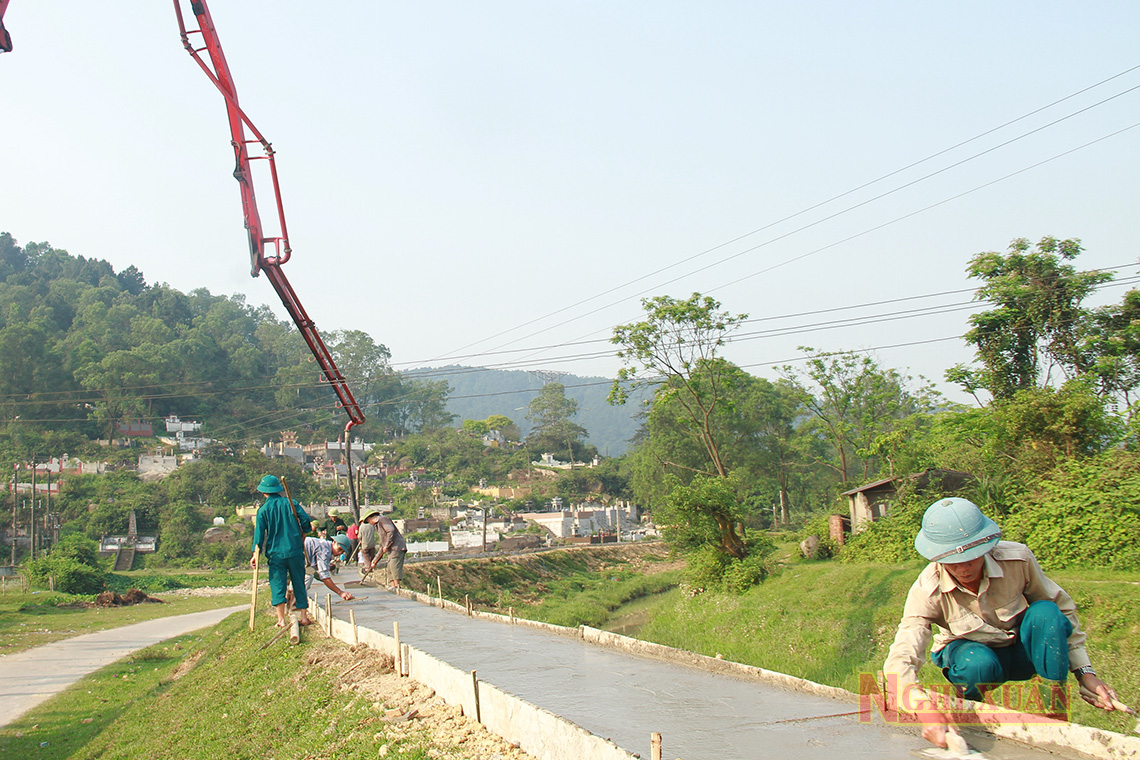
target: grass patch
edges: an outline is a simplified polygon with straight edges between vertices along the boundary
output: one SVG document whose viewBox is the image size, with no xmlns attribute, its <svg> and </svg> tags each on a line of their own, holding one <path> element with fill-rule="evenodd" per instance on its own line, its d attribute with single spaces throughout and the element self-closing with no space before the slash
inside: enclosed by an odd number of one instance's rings
<svg viewBox="0 0 1140 760">
<path fill-rule="evenodd" d="M 252 577 L 252 570 L 232 571 L 175 572 L 167 573 L 148 570 L 106 574 L 106 582 L 108 590 L 123 593 L 133 588 L 152 594 L 164 591 L 187 588 L 224 587 L 236 586 Z"/>
<path fill-rule="evenodd" d="M 48 592 L 9 592 L 0 595 L 0 656 L 17 652 L 78 635 L 122 626 L 162 617 L 184 614 L 220 608 L 248 602 L 249 593 L 203 597 L 166 595 L 163 604 L 141 604 L 122 607 L 100 608 L 84 608 L 78 602 L 89 601 L 94 597 Z"/>
<path fill-rule="evenodd" d="M 676 586 L 680 579 L 680 570 L 673 570 L 651 575 L 643 575 L 631 570 L 612 570 L 597 577 L 582 574 L 552 582 L 544 599 L 536 604 L 522 604 L 514 607 L 516 615 L 557 625 L 602 627 L 624 605 L 634 600 L 657 594 Z"/>
<path fill-rule="evenodd" d="M 311 634 L 295 648 L 280 642 L 262 650 L 274 633 L 267 616 L 252 635 L 246 629 L 247 617 L 234 614 L 214 628 L 151 647 L 95 673 L 0 731 L 0 752 L 9 757 L 64 758 L 172 758 L 223 757 L 235 760 L 246 758 L 345 758 L 376 757 L 378 744 L 388 743 L 387 757 L 402 760 L 424 760 L 429 748 L 419 737 L 389 737 L 380 713 L 366 700 L 330 687 L 330 676 L 312 664 L 321 647 L 339 647 L 340 643 Z"/>
</svg>

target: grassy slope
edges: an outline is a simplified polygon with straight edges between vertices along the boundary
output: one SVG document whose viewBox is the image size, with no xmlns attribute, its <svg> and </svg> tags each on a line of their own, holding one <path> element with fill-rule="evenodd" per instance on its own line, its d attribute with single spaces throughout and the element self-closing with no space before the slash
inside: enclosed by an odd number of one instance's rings
<svg viewBox="0 0 1140 760">
<path fill-rule="evenodd" d="M 153 646 L 92 675 L 0 731 L 0 755 L 15 758 L 228 758 L 341 758 L 376 757 L 378 743 L 389 743 L 389 758 L 416 760 L 428 757 L 426 746 L 418 740 L 387 739 L 379 712 L 367 701 L 330 687 L 331 674 L 312 672 L 312 655 L 322 647 L 342 645 L 322 637 L 310 636 L 293 648 L 279 641 L 263 650 L 275 632 L 265 617 L 254 634 L 246 632 L 247 616 L 237 613 L 213 628 Z"/>
<path fill-rule="evenodd" d="M 677 565 L 668 560 L 667 549 L 659 543 L 569 549 L 497 559 L 419 563 L 405 567 L 405 585 L 435 595 L 438 577 L 445 597 L 461 602 L 469 595 L 474 606 L 505 613 L 512 607 L 516 615 L 555 624 L 573 626 L 583 624 L 598 626 L 605 622 L 615 609 L 628 602 L 673 587 L 680 580 Z"/>
</svg>

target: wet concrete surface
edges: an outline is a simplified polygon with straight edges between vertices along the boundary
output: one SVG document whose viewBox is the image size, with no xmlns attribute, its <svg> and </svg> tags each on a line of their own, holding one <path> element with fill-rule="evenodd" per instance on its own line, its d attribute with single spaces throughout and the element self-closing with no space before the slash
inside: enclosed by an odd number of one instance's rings
<svg viewBox="0 0 1140 760">
<path fill-rule="evenodd" d="M 912 758 L 912 751 L 931 747 L 913 727 L 888 726 L 877 716 L 872 724 L 859 723 L 857 715 L 838 715 L 856 710 L 857 705 L 750 680 L 599 647 L 571 637 L 525 627 L 469 618 L 464 614 L 433 607 L 377 589 L 367 589 L 368 599 L 353 603 L 357 624 L 391 636 L 394 620 L 400 623 L 400 640 L 465 671 L 476 670 L 479 678 L 567 719 L 633 753 L 650 758 L 650 733 L 663 734 L 663 757 L 690 760 L 723 760 L 735 758 L 779 758 L 845 760 Z M 972 746 L 995 760 L 1040 760 L 1061 756 L 981 734 L 966 734 Z M 333 605 L 334 617 L 348 619 L 346 605 Z"/>
</svg>

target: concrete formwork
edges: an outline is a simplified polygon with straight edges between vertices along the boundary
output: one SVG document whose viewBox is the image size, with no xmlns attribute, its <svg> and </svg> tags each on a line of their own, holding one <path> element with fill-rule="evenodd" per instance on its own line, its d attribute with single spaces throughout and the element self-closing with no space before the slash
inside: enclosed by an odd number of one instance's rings
<svg viewBox="0 0 1140 760">
<path fill-rule="evenodd" d="M 354 625 L 349 621 L 328 616 L 328 612 L 313 600 L 310 611 L 333 637 L 350 644 L 363 644 L 393 658 L 399 672 L 432 689 L 449 704 L 461 706 L 465 716 L 476 717 L 483 726 L 542 760 L 634 760 L 635 756 L 573 723 L 477 678 L 477 674 L 462 671 L 439 659 L 408 644 L 401 644 L 398 657 L 396 639 L 366 626 Z M 448 603 L 454 611 L 467 612 L 462 605 Z M 578 629 L 563 629 L 573 635 Z"/>
<path fill-rule="evenodd" d="M 522 628 L 558 636 L 537 647 L 551 676 L 544 687 L 541 677 L 507 677 L 510 690 L 527 695 L 538 684 L 539 702 L 555 704 L 553 713 L 485 681 L 478 683 L 484 725 L 541 758 L 631 758 L 630 749 L 643 749 L 637 736 L 618 740 L 625 750 L 577 725 L 591 726 L 604 736 L 618 736 L 620 729 L 604 720 L 594 727 L 597 710 L 615 709 L 591 705 L 581 714 L 582 700 L 608 700 L 620 710 L 639 697 L 619 694 L 605 679 L 568 671 L 575 682 L 565 685 L 558 681 L 568 673 L 563 654 L 545 653 L 561 638 L 629 654 L 720 675 L 713 687 L 713 705 L 696 695 L 683 671 L 656 671 L 650 678 L 663 685 L 663 707 L 633 718 L 646 732 L 659 729 L 676 738 L 682 727 L 668 710 L 679 710 L 687 725 L 720 720 L 737 743 L 707 757 L 751 756 L 828 757 L 838 752 L 851 760 L 864 757 L 899 757 L 924 746 L 913 727 L 859 724 L 851 715 L 860 708 L 857 694 L 776 672 L 674 649 L 587 627 L 569 628 L 477 611 L 435 597 L 404 591 L 400 596 L 472 618 L 474 630 L 457 634 L 453 616 L 423 618 L 412 606 L 384 593 L 385 602 L 364 612 L 364 618 L 399 617 L 417 620 L 405 629 L 467 667 L 491 668 L 486 639 L 501 638 L 508 654 L 516 645 L 517 636 L 477 630 L 483 622 L 507 623 L 506 630 Z M 1140 739 L 1072 724 L 1022 724 L 991 714 L 984 734 L 975 728 L 967 738 L 997 760 L 1047 757 L 1043 750 L 1069 758 L 1090 757 L 1100 760 L 1140 759 Z M 471 672 L 448 664 L 420 648 L 408 647 L 406 671 L 470 715 L 474 715 L 474 685 Z M 344 620 L 333 622 L 334 635 L 348 642 L 358 640 L 394 657 L 395 641 L 363 625 L 355 634 Z M 644 672 L 600 657 L 586 657 L 618 680 L 644 677 Z M 708 735 L 684 755 L 689 760 L 707 756 L 705 744 L 723 737 Z M 476 653 L 451 644 L 455 635 L 476 640 Z M 758 698 L 761 702 L 736 715 L 726 707 Z M 775 691 L 766 697 L 747 682 L 762 682 Z M 662 687 L 649 683 L 635 688 L 648 692 L 660 691 Z M 1018 744 L 997 741 L 997 737 L 1015 740 Z M 765 743 L 762 751 L 749 741 Z M 554 711 L 575 719 L 558 718 Z M 492 677 L 503 678 L 501 668 Z"/>
</svg>

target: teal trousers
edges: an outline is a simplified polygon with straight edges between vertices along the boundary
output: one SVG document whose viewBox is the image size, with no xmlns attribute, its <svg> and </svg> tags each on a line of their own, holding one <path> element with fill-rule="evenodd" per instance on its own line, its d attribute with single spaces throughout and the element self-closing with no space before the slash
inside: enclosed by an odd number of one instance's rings
<svg viewBox="0 0 1140 760">
<path fill-rule="evenodd" d="M 932 661 L 967 699 L 981 701 L 981 686 L 1001 684 L 1010 681 L 1030 680 L 1036 674 L 1049 681 L 1064 682 L 1069 674 L 1068 638 L 1072 631 L 1072 624 L 1054 602 L 1041 600 L 1031 603 L 1019 623 L 1015 640 L 1008 646 L 995 648 L 982 643 L 961 639 L 953 641 L 943 648 L 931 654 Z"/>
</svg>

